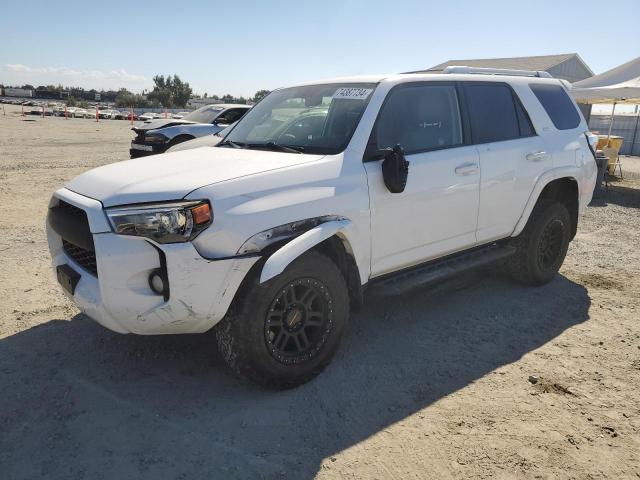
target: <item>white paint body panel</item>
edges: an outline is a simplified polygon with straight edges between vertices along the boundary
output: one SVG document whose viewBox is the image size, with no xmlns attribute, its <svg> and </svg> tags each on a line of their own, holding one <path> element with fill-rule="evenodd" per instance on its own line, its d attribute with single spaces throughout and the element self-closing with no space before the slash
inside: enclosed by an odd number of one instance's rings
<svg viewBox="0 0 640 480">
<path fill-rule="evenodd" d="M 479 195 L 480 169 L 468 175 L 457 175 L 454 169 L 463 164 L 479 164 L 478 153 L 473 145 L 410 155 L 406 157 L 410 162 L 408 182 L 405 191 L 401 194 L 390 193 L 384 184 L 381 168 L 382 162 L 365 162 L 369 182 L 371 211 L 372 276 L 388 273 L 400 268 L 407 267 L 475 245 Z"/>
<path fill-rule="evenodd" d="M 479 243 L 485 243 L 509 236 L 522 213 L 533 187 L 541 174 L 552 166 L 551 155 L 546 153 L 544 139 L 539 136 L 527 138 L 477 145 L 482 173 L 480 193 L 480 207 L 478 215 L 478 224 L 477 239 Z M 530 161 L 526 159 L 527 155 L 540 153 L 540 160 Z"/>
<path fill-rule="evenodd" d="M 292 240 L 272 254 L 265 263 L 261 272 L 260 283 L 263 283 L 282 273 L 291 262 L 316 245 L 338 233 L 349 225 L 349 221 L 344 220 L 340 221 L 332 221 L 324 223 L 306 232 Z"/>
<path fill-rule="evenodd" d="M 73 299 L 83 312 L 113 331 L 146 334 L 203 332 L 222 319 L 246 274 L 260 257 L 237 256 L 241 245 L 254 234 L 299 220 L 332 215 L 345 220 L 325 223 L 290 241 L 266 261 L 260 276 L 264 281 L 280 274 L 292 260 L 329 236 L 337 235 L 354 258 L 363 285 L 371 278 L 521 232 L 544 186 L 558 178 L 572 178 L 578 183 L 580 212 L 590 201 L 596 178 L 595 163 L 583 134 L 587 127 L 583 120 L 577 129 L 558 132 L 527 85 L 532 82 L 553 82 L 557 80 L 481 75 L 422 75 L 352 78 L 347 81 L 379 81 L 346 150 L 336 155 L 314 155 L 214 147 L 193 149 L 116 163 L 83 173 L 54 195 L 53 202 L 60 198 L 86 211 L 97 252 L 98 278 L 84 272 Z M 362 163 L 364 151 L 379 111 L 390 89 L 405 82 L 460 81 L 505 81 L 513 87 L 530 116 L 538 136 L 484 145 L 471 145 L 411 155 L 408 183 L 404 193 L 390 194 L 383 183 L 380 161 Z M 169 301 L 152 292 L 148 284 L 148 274 L 159 265 L 158 251 L 147 240 L 113 234 L 102 208 L 119 205 L 184 199 L 209 200 L 214 212 L 213 224 L 190 243 L 155 246 L 165 253 L 170 287 Z M 48 227 L 49 244 L 54 266 L 67 263 L 82 271 L 62 250 L 60 237 Z M 457 176 L 456 166 L 477 163 L 477 171 Z M 528 153 L 545 152 L 537 161 L 526 160 Z"/>
<path fill-rule="evenodd" d="M 180 199 L 193 190 L 206 185 L 250 175 L 293 166 L 315 161 L 322 157 L 318 155 L 293 155 L 285 153 L 265 151 L 257 152 L 252 150 L 199 148 L 193 150 L 133 159 L 115 163 L 96 168 L 80 175 L 67 184 L 67 189 L 100 201 L 105 207 L 144 202 Z"/>
</svg>

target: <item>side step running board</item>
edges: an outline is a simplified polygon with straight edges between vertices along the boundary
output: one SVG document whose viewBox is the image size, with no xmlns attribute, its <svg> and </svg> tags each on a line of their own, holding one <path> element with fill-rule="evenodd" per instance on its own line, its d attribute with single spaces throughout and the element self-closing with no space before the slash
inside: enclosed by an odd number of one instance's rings
<svg viewBox="0 0 640 480">
<path fill-rule="evenodd" d="M 407 269 L 382 276 L 371 280 L 368 288 L 374 293 L 395 295 L 411 289 L 420 287 L 443 280 L 466 271 L 476 268 L 507 258 L 517 252 L 515 247 L 502 244 L 491 244 L 473 250 L 452 255 Z"/>
</svg>

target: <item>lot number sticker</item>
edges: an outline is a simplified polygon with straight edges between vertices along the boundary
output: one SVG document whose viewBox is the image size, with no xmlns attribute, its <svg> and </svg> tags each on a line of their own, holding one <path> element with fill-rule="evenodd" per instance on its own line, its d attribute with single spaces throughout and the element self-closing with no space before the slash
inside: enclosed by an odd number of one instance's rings
<svg viewBox="0 0 640 480">
<path fill-rule="evenodd" d="M 374 89 L 346 87 L 337 89 L 333 96 L 334 99 L 350 99 L 365 100 Z"/>
</svg>

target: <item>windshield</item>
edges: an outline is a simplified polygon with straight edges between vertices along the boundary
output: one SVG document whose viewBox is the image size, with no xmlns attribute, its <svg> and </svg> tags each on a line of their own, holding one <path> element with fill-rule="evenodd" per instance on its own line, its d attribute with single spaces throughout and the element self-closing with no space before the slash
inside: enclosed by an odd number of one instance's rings
<svg viewBox="0 0 640 480">
<path fill-rule="evenodd" d="M 213 105 L 208 105 L 200 108 L 184 116 L 183 119 L 184 120 L 192 121 L 198 123 L 211 123 L 218 115 L 223 109 L 222 107 Z"/>
<path fill-rule="evenodd" d="M 262 148 L 279 149 L 283 151 L 329 154 L 338 153 L 345 149 L 355 129 L 376 85 L 371 83 L 350 84 L 325 84 L 288 88 L 274 91 L 262 100 L 241 119 L 221 144 L 249 148 Z"/>
<path fill-rule="evenodd" d="M 229 133 L 233 128 L 237 122 L 235 122 L 216 133 L 214 135 L 219 137 L 223 137 Z"/>
</svg>

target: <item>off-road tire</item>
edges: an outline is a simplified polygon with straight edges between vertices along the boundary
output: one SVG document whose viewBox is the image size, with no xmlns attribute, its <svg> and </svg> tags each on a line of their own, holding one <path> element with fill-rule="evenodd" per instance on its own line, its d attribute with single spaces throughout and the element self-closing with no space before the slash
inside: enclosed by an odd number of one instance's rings
<svg viewBox="0 0 640 480">
<path fill-rule="evenodd" d="M 307 382 L 319 374 L 331 361 L 339 345 L 349 314 L 349 298 L 346 283 L 340 271 L 330 258 L 316 251 L 310 251 L 295 260 L 280 274 L 263 284 L 259 283 L 260 268 L 254 268 L 242 286 L 224 319 L 216 327 L 216 337 L 219 350 L 228 365 L 241 377 L 267 388 L 278 389 L 292 388 Z M 311 352 L 308 359 L 294 362 L 289 358 L 283 358 L 275 347 L 269 328 L 274 302 L 281 302 L 286 288 L 303 288 L 313 288 L 316 294 L 314 302 L 325 302 L 327 315 L 325 321 L 327 326 L 319 327 L 317 331 L 312 327 L 305 326 L 311 315 L 300 321 L 302 328 L 311 328 L 311 332 L 323 331 L 320 337 L 316 332 L 314 338 L 319 338 L 322 344 L 317 350 Z M 280 322 L 284 328 L 286 316 Z M 275 303 L 279 310 L 282 303 Z M 299 345 L 297 339 L 293 348 Z"/>
<path fill-rule="evenodd" d="M 557 273 L 563 262 L 566 255 L 571 236 L 571 220 L 567 208 L 557 201 L 541 199 L 534 208 L 526 226 L 519 236 L 513 239 L 511 244 L 517 248 L 516 253 L 507 261 L 507 269 L 512 278 L 521 283 L 534 286 L 541 286 L 552 280 Z M 559 236 L 557 248 L 554 248 L 550 258 L 546 262 L 540 259 L 541 253 L 544 249 L 544 237 L 549 234 L 550 230 L 554 231 L 556 236 Z"/>
</svg>

